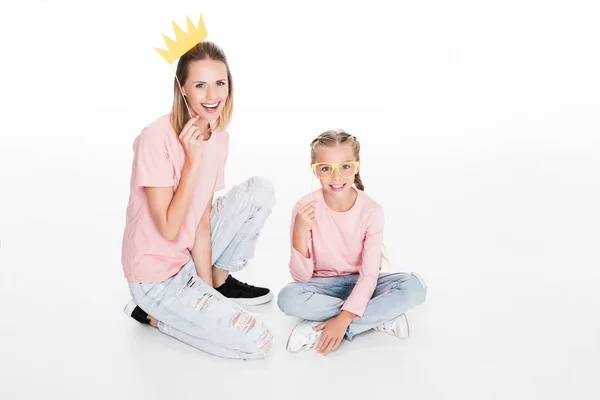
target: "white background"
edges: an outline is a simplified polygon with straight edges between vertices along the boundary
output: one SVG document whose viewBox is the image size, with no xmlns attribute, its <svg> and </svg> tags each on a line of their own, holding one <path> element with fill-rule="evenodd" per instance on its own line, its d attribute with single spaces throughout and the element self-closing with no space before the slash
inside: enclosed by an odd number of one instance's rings
<svg viewBox="0 0 600 400">
<path fill-rule="evenodd" d="M 599 399 L 600 390 L 594 382 L 600 374 L 600 256 L 600 156 L 600 15 L 594 1 L 488 1 L 315 2 L 143 1 L 4 1 L 0 7 L 0 398 L 137 399 L 397 398 L 428 399 Z M 291 279 L 287 269 L 289 216 L 295 200 L 310 190 L 309 142 L 324 129 L 344 128 L 357 136 L 362 143 L 362 173 L 367 192 L 386 208 L 385 242 L 393 271 L 416 271 L 425 277 L 430 288 L 426 302 L 408 313 L 412 336 L 406 341 L 370 331 L 325 357 L 310 353 L 289 354 L 284 350 L 287 337 L 296 320 L 284 316 L 273 303 L 252 309 L 271 326 L 276 336 L 274 352 L 268 361 L 248 362 L 217 359 L 128 319 L 121 310 L 130 298 L 119 261 L 129 186 L 133 139 L 146 124 L 170 110 L 173 71 L 151 47 L 164 47 L 160 33 L 173 37 L 171 19 L 183 26 L 187 14 L 195 21 L 202 11 L 210 38 L 227 52 L 235 82 L 235 113 L 230 127 L 231 147 L 226 173 L 227 187 L 256 174 L 270 177 L 277 191 L 277 204 L 262 233 L 253 262 L 238 278 L 278 290 Z"/>
</svg>

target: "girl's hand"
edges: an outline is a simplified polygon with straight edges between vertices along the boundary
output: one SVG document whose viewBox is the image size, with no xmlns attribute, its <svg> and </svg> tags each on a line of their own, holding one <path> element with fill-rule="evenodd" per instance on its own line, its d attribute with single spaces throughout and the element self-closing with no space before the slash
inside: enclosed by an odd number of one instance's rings
<svg viewBox="0 0 600 400">
<path fill-rule="evenodd" d="M 198 121 L 199 117 L 197 116 L 190 119 L 183 128 L 179 136 L 179 139 L 183 146 L 186 156 L 186 163 L 193 168 L 198 168 L 201 166 L 202 154 L 202 148 L 204 137 L 204 130 L 192 124 Z"/>
<path fill-rule="evenodd" d="M 337 316 L 313 328 L 315 330 L 323 330 L 321 337 L 317 346 L 317 351 L 325 355 L 337 349 L 343 340 L 348 327 L 352 321 L 354 315 L 344 310 Z"/>
<path fill-rule="evenodd" d="M 314 208 L 315 201 L 311 201 L 299 210 L 295 217 L 294 228 L 294 232 L 298 234 L 304 235 L 309 232 L 312 227 L 314 219 L 314 214 L 315 206 Z"/>
</svg>

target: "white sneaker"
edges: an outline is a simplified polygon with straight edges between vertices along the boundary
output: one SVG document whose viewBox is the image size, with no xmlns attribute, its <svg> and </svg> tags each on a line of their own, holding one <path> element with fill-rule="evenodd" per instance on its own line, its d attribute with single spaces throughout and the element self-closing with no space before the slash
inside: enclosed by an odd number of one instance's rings
<svg viewBox="0 0 600 400">
<path fill-rule="evenodd" d="M 409 324 L 407 318 L 405 314 L 403 314 L 398 317 L 380 324 L 372 329 L 379 331 L 395 336 L 399 338 L 404 339 L 408 338 L 410 334 Z"/>
<path fill-rule="evenodd" d="M 288 339 L 286 349 L 291 352 L 297 352 L 301 350 L 307 350 L 315 348 L 322 333 L 322 330 L 316 331 L 312 328 L 322 323 L 321 322 L 317 322 L 305 320 L 294 327 Z"/>
</svg>

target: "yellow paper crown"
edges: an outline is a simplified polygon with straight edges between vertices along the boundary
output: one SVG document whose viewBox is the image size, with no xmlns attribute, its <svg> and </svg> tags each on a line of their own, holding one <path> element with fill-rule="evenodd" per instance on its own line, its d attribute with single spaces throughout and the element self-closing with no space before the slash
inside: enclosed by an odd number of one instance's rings
<svg viewBox="0 0 600 400">
<path fill-rule="evenodd" d="M 188 31 L 187 35 L 173 20 L 172 22 L 176 37 L 175 41 L 163 34 L 162 35 L 167 46 L 168 50 L 160 49 L 155 47 L 155 50 L 170 64 L 180 57 L 193 47 L 204 40 L 207 36 L 207 33 L 204 24 L 203 18 L 201 13 L 198 28 L 194 26 L 189 17 L 187 17 L 187 25 Z"/>
</svg>

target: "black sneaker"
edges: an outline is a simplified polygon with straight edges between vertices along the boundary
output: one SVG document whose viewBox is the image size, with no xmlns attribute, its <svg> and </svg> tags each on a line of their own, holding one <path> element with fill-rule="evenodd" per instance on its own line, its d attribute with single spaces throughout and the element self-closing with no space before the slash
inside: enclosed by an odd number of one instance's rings
<svg viewBox="0 0 600 400">
<path fill-rule="evenodd" d="M 132 299 L 126 306 L 123 311 L 128 316 L 143 324 L 150 324 L 150 320 L 148 318 L 148 314 L 141 309 Z"/>
<path fill-rule="evenodd" d="M 268 288 L 256 287 L 243 282 L 241 282 L 229 275 L 224 284 L 215 289 L 224 296 L 231 299 L 241 305 L 257 305 L 266 303 L 272 300 L 273 294 Z"/>
</svg>

